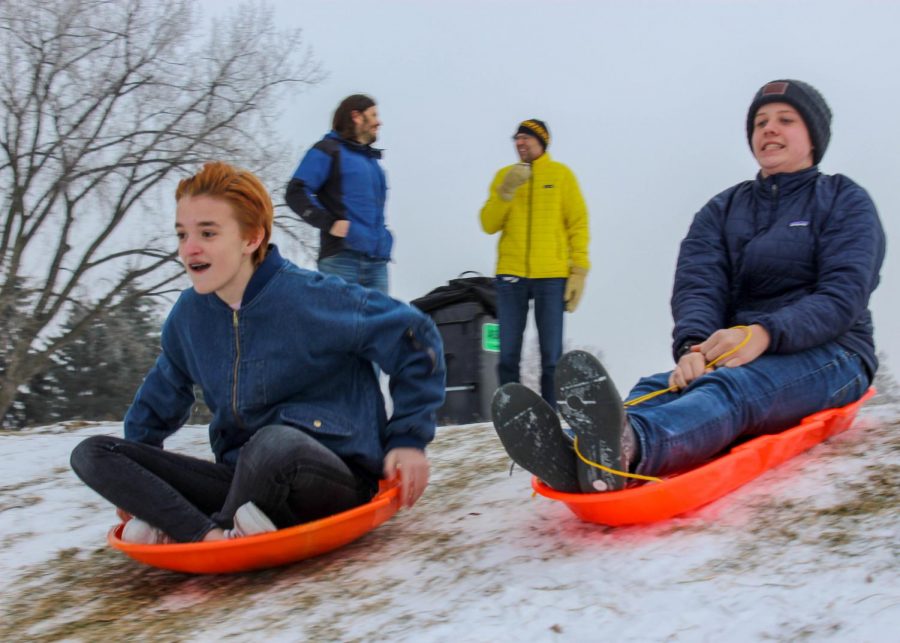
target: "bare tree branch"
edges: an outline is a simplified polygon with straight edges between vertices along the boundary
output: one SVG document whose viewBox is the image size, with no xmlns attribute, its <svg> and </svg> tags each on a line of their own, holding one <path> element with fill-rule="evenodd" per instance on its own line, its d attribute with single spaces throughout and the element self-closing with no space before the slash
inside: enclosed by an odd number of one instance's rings
<svg viewBox="0 0 900 643">
<path fill-rule="evenodd" d="M 4 416 L 21 385 L 50 366 L 54 352 L 77 340 L 88 326 L 136 298 L 168 294 L 182 274 L 168 239 L 174 183 L 204 160 L 221 158 L 263 173 L 286 153 L 270 128 L 284 93 L 319 83 L 325 75 L 297 31 L 276 30 L 268 7 L 246 3 L 205 31 L 198 25 L 192 0 L 4 0 L 0 5 L 0 212 L 0 321 L 7 330 L 0 341 L 0 419 Z M 288 229 L 288 238 L 309 244 L 308 229 Z"/>
</svg>

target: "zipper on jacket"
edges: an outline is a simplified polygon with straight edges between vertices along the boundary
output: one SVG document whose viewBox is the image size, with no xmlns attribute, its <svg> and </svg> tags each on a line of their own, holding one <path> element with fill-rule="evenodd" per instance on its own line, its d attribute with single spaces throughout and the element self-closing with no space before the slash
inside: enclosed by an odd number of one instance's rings
<svg viewBox="0 0 900 643">
<path fill-rule="evenodd" d="M 236 422 L 241 428 L 245 428 L 241 420 L 238 411 L 237 401 L 239 365 L 241 352 L 240 350 L 238 312 L 236 309 L 233 313 L 233 327 L 235 334 L 235 344 L 236 354 L 233 369 L 232 404 L 232 410 Z"/>
<path fill-rule="evenodd" d="M 377 255 L 381 229 L 384 227 L 383 214 L 384 203 L 380 203 L 380 207 L 382 216 L 378 216 L 376 211 L 373 224 L 373 237 L 371 241 L 371 250 L 369 254 L 373 256 Z M 379 196 L 381 192 L 380 188 L 378 164 L 377 159 L 368 157 L 370 178 L 375 199 L 376 207 L 379 207 Z"/>
<path fill-rule="evenodd" d="M 777 215 L 779 195 L 779 185 L 773 180 L 771 191 L 771 200 L 770 219 L 766 225 L 766 230 L 770 229 L 777 219 Z"/>
<path fill-rule="evenodd" d="M 533 197 L 534 173 L 534 168 L 532 163 L 532 170 L 529 177 L 528 213 L 527 218 L 526 254 L 525 257 L 525 270 L 527 278 L 531 278 L 530 261 L 530 255 L 532 231 L 532 219 Z"/>
</svg>

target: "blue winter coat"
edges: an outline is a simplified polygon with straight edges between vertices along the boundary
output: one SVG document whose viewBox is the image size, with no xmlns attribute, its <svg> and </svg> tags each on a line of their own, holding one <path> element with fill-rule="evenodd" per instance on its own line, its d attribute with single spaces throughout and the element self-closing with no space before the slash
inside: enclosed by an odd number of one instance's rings
<svg viewBox="0 0 900 643">
<path fill-rule="evenodd" d="M 324 258 L 348 248 L 371 257 L 388 260 L 393 246 L 393 238 L 385 223 L 384 211 L 387 187 L 385 174 L 379 162 L 381 151 L 366 145 L 343 139 L 333 130 L 306 153 L 288 184 L 285 197 L 288 204 L 304 221 L 320 229 L 320 243 L 319 258 Z M 333 237 L 328 231 L 337 220 L 348 220 L 350 224 L 347 238 Z"/>
<path fill-rule="evenodd" d="M 191 288 L 183 292 L 165 322 L 162 334 L 162 353 L 141 386 L 125 418 L 125 439 L 159 446 L 187 420 L 194 399 L 192 384 L 199 384 L 213 417 L 208 431 L 217 462 L 236 464 L 240 447 L 259 429 L 270 424 L 286 424 L 308 433 L 338 455 L 379 477 L 385 452 L 396 447 L 424 448 L 435 436 L 434 412 L 443 402 L 445 372 L 441 339 L 430 317 L 381 293 L 303 269 L 282 258 L 272 245 L 267 256 L 251 278 L 239 310 L 234 311 L 215 294 L 200 295 Z M 391 376 L 392 416 L 388 421 L 373 362 Z"/>
<path fill-rule="evenodd" d="M 843 175 L 822 175 L 815 166 L 799 172 L 775 175 L 738 184 L 713 198 L 695 217 L 688 234 L 681 244 L 671 304 L 675 321 L 673 349 L 676 361 L 684 345 L 701 341 L 717 330 L 735 325 L 761 324 L 771 335 L 770 353 L 793 353 L 832 341 L 861 356 L 871 378 L 877 369 L 871 314 L 867 308 L 871 293 L 879 282 L 879 271 L 885 254 L 885 238 L 875 206 L 865 190 Z"/>
</svg>

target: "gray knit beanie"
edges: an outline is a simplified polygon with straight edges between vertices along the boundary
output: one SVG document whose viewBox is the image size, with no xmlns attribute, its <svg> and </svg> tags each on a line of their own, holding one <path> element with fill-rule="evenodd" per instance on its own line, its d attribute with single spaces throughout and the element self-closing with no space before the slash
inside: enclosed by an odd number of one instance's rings
<svg viewBox="0 0 900 643">
<path fill-rule="evenodd" d="M 808 130 L 813 148 L 813 162 L 817 165 L 821 160 L 829 144 L 832 113 L 820 92 L 807 83 L 796 80 L 775 80 L 764 85 L 756 94 L 749 108 L 746 122 L 748 142 L 752 146 L 752 136 L 756 112 L 763 105 L 775 102 L 784 102 L 795 108 L 801 116 Z"/>
</svg>

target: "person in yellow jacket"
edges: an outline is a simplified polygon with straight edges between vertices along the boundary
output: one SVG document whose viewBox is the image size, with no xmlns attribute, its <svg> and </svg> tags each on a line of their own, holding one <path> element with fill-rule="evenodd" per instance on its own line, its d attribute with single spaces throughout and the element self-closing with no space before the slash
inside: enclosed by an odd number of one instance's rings
<svg viewBox="0 0 900 643">
<path fill-rule="evenodd" d="M 521 162 L 499 169 L 492 182 L 488 199 L 481 211 L 481 226 L 488 235 L 500 232 L 495 280 L 500 331 L 500 357 L 498 372 L 500 384 L 519 381 L 521 351 L 530 300 L 534 299 L 534 311 L 541 356 L 541 395 L 555 409 L 554 375 L 556 364 L 562 355 L 563 311 L 574 312 L 581 298 L 590 265 L 588 255 L 589 236 L 588 213 L 575 176 L 567 166 L 553 160 L 546 151 L 550 138 L 548 126 L 537 118 L 522 121 L 514 137 L 515 147 Z"/>
</svg>

